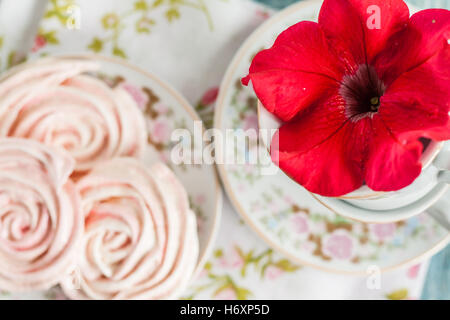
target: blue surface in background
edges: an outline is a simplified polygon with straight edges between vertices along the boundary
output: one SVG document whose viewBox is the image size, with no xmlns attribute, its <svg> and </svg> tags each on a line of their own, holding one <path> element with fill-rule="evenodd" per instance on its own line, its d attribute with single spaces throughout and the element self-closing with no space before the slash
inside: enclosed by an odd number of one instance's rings
<svg viewBox="0 0 450 320">
<path fill-rule="evenodd" d="M 450 7 L 450 0 L 408 0 L 407 2 L 412 4 L 418 7 L 419 8 L 445 8 L 449 9 Z M 291 4 L 300 1 L 292 0 L 257 0 L 255 1 L 260 2 L 277 9 L 281 9 Z"/>
<path fill-rule="evenodd" d="M 422 294 L 422 299 L 443 299 L 450 300 L 450 245 L 432 258 Z M 450 0 L 411 0 L 407 2 L 415 5 L 420 8 L 430 8 L 434 7 L 439 8 L 445 8 L 450 9 Z M 281 9 L 293 3 L 298 2 L 294 0 L 255 0 L 277 9 Z"/>
<path fill-rule="evenodd" d="M 450 300 L 450 244 L 442 251 L 436 255 L 432 258 L 427 277 L 422 293 L 422 299 L 441 299 Z"/>
</svg>

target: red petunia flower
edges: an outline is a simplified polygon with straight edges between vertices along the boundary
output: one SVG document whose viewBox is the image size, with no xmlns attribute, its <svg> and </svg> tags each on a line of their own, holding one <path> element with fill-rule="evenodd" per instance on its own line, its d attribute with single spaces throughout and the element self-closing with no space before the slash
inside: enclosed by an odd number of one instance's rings
<svg viewBox="0 0 450 320">
<path fill-rule="evenodd" d="M 440 141 L 450 139 L 449 111 L 450 107 L 450 11 L 441 9 L 424 10 L 410 17 L 408 8 L 402 0 L 325 0 L 321 9 L 318 23 L 303 21 L 292 26 L 280 34 L 271 48 L 258 53 L 253 60 L 247 77 L 242 80 L 245 85 L 251 80 L 257 96 L 266 109 L 284 122 L 272 140 L 271 150 L 272 158 L 283 171 L 311 192 L 327 196 L 339 196 L 357 189 L 365 183 L 372 189 L 378 191 L 391 191 L 400 189 L 412 183 L 421 172 L 422 137 Z M 373 28 L 370 19 L 374 6 L 379 9 L 379 28 Z"/>
</svg>

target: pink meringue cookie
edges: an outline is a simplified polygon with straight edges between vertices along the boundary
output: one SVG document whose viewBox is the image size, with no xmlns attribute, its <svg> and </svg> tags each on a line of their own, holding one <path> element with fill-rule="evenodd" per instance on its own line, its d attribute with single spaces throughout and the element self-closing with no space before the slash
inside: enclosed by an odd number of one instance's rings
<svg viewBox="0 0 450 320">
<path fill-rule="evenodd" d="M 47 145 L 65 149 L 76 161 L 75 172 L 84 173 L 101 161 L 120 156 L 141 157 L 146 143 L 147 135 L 145 121 L 142 113 L 130 94 L 122 87 L 110 88 L 101 80 L 85 73 L 99 70 L 99 65 L 89 60 L 58 58 L 47 58 L 12 69 L 0 79 L 0 137 L 17 137 L 37 140 Z"/>
<path fill-rule="evenodd" d="M 14 138 L 0 138 L 0 289 L 10 291 L 46 290 L 68 276 L 73 269 L 77 250 L 83 234 L 83 216 L 78 192 L 69 178 L 74 166 L 74 160 L 64 153 L 52 149 L 34 141 Z"/>
<path fill-rule="evenodd" d="M 149 169 L 133 158 L 115 158 L 94 168 L 91 172 L 76 183 L 82 198 L 82 205 L 85 216 L 85 230 L 82 246 L 77 265 L 79 270 L 78 289 L 67 279 L 61 283 L 65 293 L 72 299 L 175 299 L 186 287 L 192 275 L 197 262 L 199 247 L 195 214 L 190 210 L 187 193 L 170 169 L 160 163 L 154 165 Z"/>
</svg>

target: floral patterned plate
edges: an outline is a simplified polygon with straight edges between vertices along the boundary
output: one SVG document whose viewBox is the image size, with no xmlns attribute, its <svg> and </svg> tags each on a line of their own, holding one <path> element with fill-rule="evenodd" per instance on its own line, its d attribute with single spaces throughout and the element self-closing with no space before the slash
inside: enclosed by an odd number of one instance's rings
<svg viewBox="0 0 450 320">
<path fill-rule="evenodd" d="M 450 240 L 450 234 L 425 213 L 407 220 L 395 223 L 371 225 L 348 220 L 333 213 L 321 205 L 304 189 L 292 181 L 280 170 L 274 175 L 262 175 L 262 163 L 268 163 L 269 159 L 260 158 L 260 162 L 255 165 L 247 164 L 219 165 L 219 170 L 224 186 L 233 205 L 247 223 L 253 229 L 272 247 L 298 263 L 315 267 L 325 270 L 344 273 L 366 273 L 373 266 L 386 270 L 415 263 L 435 253 L 446 245 Z M 257 128 L 257 101 L 252 89 L 241 85 L 240 79 L 247 74 L 250 63 L 254 55 L 262 49 L 270 47 L 278 34 L 289 26 L 301 20 L 316 20 L 322 1 L 298 2 L 271 18 L 254 32 L 238 51 L 228 69 L 221 86 L 216 108 L 215 127 L 222 130 Z M 268 153 L 257 149 L 265 147 L 261 144 L 245 150 L 247 159 L 256 154 L 269 158 Z"/>
<path fill-rule="evenodd" d="M 185 187 L 188 193 L 192 208 L 197 216 L 200 247 L 199 258 L 195 275 L 200 272 L 208 258 L 218 230 L 220 217 L 222 209 L 222 194 L 218 178 L 214 167 L 210 165 L 186 165 L 174 166 L 170 160 L 170 154 L 172 147 L 170 136 L 173 129 L 182 128 L 192 131 L 194 127 L 194 121 L 199 119 L 196 113 L 184 98 L 172 88 L 155 76 L 129 64 L 122 60 L 90 54 L 70 57 L 92 59 L 101 65 L 98 76 L 111 86 L 122 86 L 134 97 L 146 118 L 148 131 L 148 147 L 145 161 L 151 163 L 159 160 L 164 162 L 171 167 Z M 55 299 L 64 298 L 60 288 L 56 287 L 44 292 L 38 292 L 16 295 L 0 291 L 0 298 L 13 299 Z"/>
</svg>

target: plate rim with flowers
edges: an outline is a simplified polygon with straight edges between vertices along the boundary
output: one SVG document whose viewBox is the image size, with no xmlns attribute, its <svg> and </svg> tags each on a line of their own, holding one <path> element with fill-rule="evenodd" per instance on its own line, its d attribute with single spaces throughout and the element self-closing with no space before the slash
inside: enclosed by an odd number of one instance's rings
<svg viewBox="0 0 450 320">
<path fill-rule="evenodd" d="M 230 127 L 224 127 L 224 119 L 230 114 L 227 103 L 239 79 L 246 75 L 238 68 L 242 69 L 243 59 L 247 59 L 248 67 L 250 64 L 250 59 L 256 52 L 254 52 L 256 46 L 260 50 L 266 45 L 268 45 L 267 37 L 267 33 L 278 24 L 286 24 L 286 27 L 295 22 L 288 24 L 285 22 L 293 15 L 301 13 L 302 10 L 316 8 L 320 8 L 321 1 L 317 0 L 309 0 L 293 4 L 273 16 L 255 30 L 244 42 L 231 61 L 225 74 L 220 87 L 215 109 L 214 128 L 224 131 Z M 272 248 L 293 261 L 297 263 L 325 271 L 342 274 L 367 275 L 367 265 L 362 268 L 346 268 L 345 264 L 333 263 L 333 259 L 327 262 L 319 263 L 313 259 L 306 259 L 293 252 L 292 248 L 284 245 L 272 235 L 267 230 L 256 218 L 257 214 L 245 209 L 242 201 L 250 201 L 248 200 L 239 200 L 238 192 L 232 187 L 230 171 L 229 165 L 219 163 L 217 166 L 220 177 L 227 195 L 235 209 L 251 229 Z M 379 271 L 384 272 L 417 264 L 436 253 L 447 245 L 450 241 L 450 235 L 443 232 L 443 236 L 437 241 L 431 245 L 422 252 L 418 252 L 409 258 L 390 265 L 380 266 Z M 312 198 L 304 189 L 304 195 Z M 257 190 L 256 187 L 251 190 Z M 286 177 L 286 181 L 290 180 Z M 376 265 L 376 261 L 372 264 Z"/>
</svg>

